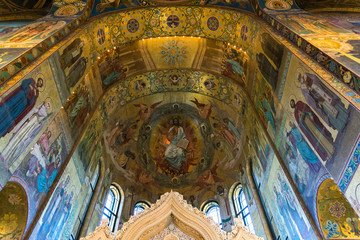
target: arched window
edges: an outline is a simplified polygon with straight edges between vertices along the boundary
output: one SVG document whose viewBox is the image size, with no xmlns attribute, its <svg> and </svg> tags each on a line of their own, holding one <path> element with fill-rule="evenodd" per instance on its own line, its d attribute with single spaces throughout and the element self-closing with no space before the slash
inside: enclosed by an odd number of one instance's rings
<svg viewBox="0 0 360 240">
<path fill-rule="evenodd" d="M 218 224 L 222 227 L 222 225 L 220 213 L 220 208 L 217 202 L 213 200 L 209 200 L 211 201 L 207 201 L 201 208 L 202 212 L 203 210 L 207 216 L 210 217 Z"/>
<path fill-rule="evenodd" d="M 247 226 L 250 232 L 255 233 L 253 224 L 251 218 L 247 202 L 246 201 L 244 192 L 241 183 L 237 184 L 233 192 L 232 198 L 235 210 L 236 217 L 242 219 L 245 226 Z"/>
<path fill-rule="evenodd" d="M 145 209 L 150 207 L 150 206 L 147 202 L 143 201 L 139 201 L 135 204 L 133 212 L 133 216 L 135 216 L 139 213 L 145 210 Z"/>
<path fill-rule="evenodd" d="M 117 219 L 120 214 L 119 212 L 119 208 L 121 199 L 121 195 L 119 190 L 115 185 L 111 185 L 110 188 L 109 192 L 107 196 L 104 208 L 103 215 L 102 219 L 108 219 L 108 224 L 110 227 L 111 231 L 114 231 L 116 222 Z"/>
</svg>

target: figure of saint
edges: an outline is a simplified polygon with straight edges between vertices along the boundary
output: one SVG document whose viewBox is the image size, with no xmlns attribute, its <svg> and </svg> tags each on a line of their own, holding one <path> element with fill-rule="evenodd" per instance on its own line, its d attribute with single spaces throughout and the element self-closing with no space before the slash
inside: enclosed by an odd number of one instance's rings
<svg viewBox="0 0 360 240">
<path fill-rule="evenodd" d="M 89 111 L 90 105 L 88 93 L 87 89 L 86 89 L 84 90 L 83 90 L 79 93 L 78 98 L 70 114 L 69 115 L 70 124 L 72 127 L 73 131 L 78 131 L 81 127 L 83 123 L 84 123 Z"/>
<path fill-rule="evenodd" d="M 260 106 L 267 119 L 270 123 L 270 124 L 274 131 L 275 131 L 276 128 L 275 117 L 271 110 L 269 103 L 264 99 L 266 98 L 260 97 Z"/>
<path fill-rule="evenodd" d="M 301 83 L 301 90 L 307 102 L 326 123 L 332 128 L 341 132 L 346 124 L 349 116 L 349 110 L 345 108 L 344 104 L 338 96 L 322 83 L 318 77 L 312 74 L 306 73 L 302 76 L 299 72 L 296 79 Z"/>
<path fill-rule="evenodd" d="M 165 157 L 172 167 L 178 169 L 181 167 L 182 163 L 186 161 L 186 158 L 185 151 L 189 143 L 183 128 L 180 125 L 180 121 L 178 117 L 175 117 L 172 121 L 173 126 L 169 129 L 166 137 L 169 142 L 168 146 L 166 148 L 165 153 Z"/>
<path fill-rule="evenodd" d="M 39 78 L 35 84 L 34 78 L 30 78 L 22 81 L 21 85 L 4 98 L 2 100 L 0 103 L 0 137 L 4 136 L 12 130 L 30 111 L 34 106 L 39 94 L 38 88 L 43 87 L 43 79 Z"/>
<path fill-rule="evenodd" d="M 296 230 L 293 225 L 293 222 L 291 221 L 291 217 L 288 209 L 284 199 L 281 194 L 277 191 L 276 187 L 274 185 L 274 192 L 276 200 L 277 206 L 279 213 L 283 219 L 283 221 L 285 224 L 288 231 L 292 238 L 295 237 L 294 239 L 299 239 L 299 237 L 296 238 L 297 235 Z"/>
<path fill-rule="evenodd" d="M 65 69 L 70 67 L 71 66 L 80 58 L 83 51 L 84 43 L 80 38 L 76 38 L 73 42 L 64 49 L 63 52 L 60 57 L 60 61 L 62 69 L 65 70 Z"/>
<path fill-rule="evenodd" d="M 218 202 L 220 210 L 220 214 L 222 223 L 222 227 L 224 231 L 229 232 L 231 232 L 233 223 L 233 220 L 230 208 L 228 197 L 228 191 L 221 186 L 218 186 L 217 188 L 217 192 L 215 198 L 216 201 Z"/>
<path fill-rule="evenodd" d="M 78 81 L 80 80 L 84 73 L 86 69 L 87 61 L 88 61 L 87 58 L 83 57 L 81 57 L 72 67 L 69 71 L 69 74 L 68 74 L 65 79 L 67 88 L 69 89 L 75 86 Z"/>
<path fill-rule="evenodd" d="M 30 111 L 28 115 L 21 121 L 13 132 L 11 137 L 8 142 L 8 143 L 1 153 L 1 157 L 9 168 L 10 172 L 14 172 L 18 166 L 16 163 L 20 162 L 18 158 L 26 149 L 41 130 L 48 116 L 47 109 L 45 102 Z"/>
<path fill-rule="evenodd" d="M 41 152 L 46 156 L 48 155 L 50 148 L 49 150 L 50 146 L 50 139 L 52 135 L 52 133 L 49 129 L 49 131 L 44 132 L 40 137 L 38 141 L 39 145 L 40 143 L 41 148 Z"/>
<path fill-rule="evenodd" d="M 305 222 L 303 217 L 298 213 L 296 206 L 296 201 L 290 188 L 285 180 L 281 177 L 279 173 L 278 174 L 278 178 L 280 185 L 280 191 L 282 198 L 283 196 L 284 203 L 286 207 L 289 211 L 290 215 L 298 230 L 302 235 L 303 236 L 308 234 L 309 230 Z"/>
<path fill-rule="evenodd" d="M 103 84 L 106 86 L 108 86 L 117 81 L 126 77 L 126 72 L 128 71 L 128 67 L 121 67 L 118 62 L 114 61 L 113 60 L 113 64 L 112 64 L 114 69 L 113 69 L 114 71 L 109 74 L 104 80 L 103 78 Z"/>
<path fill-rule="evenodd" d="M 199 204 L 194 195 L 192 195 L 189 197 L 189 201 L 192 206 L 198 208 L 199 210 Z"/>
<path fill-rule="evenodd" d="M 290 122 L 289 124 L 291 128 L 290 132 L 286 134 L 292 144 L 292 147 L 294 156 L 298 149 L 300 155 L 305 161 L 309 167 L 310 171 L 311 171 L 311 175 L 314 175 L 318 173 L 320 169 L 322 164 L 321 163 L 316 155 L 305 140 L 299 130 L 295 125 L 294 123 Z"/>
<path fill-rule="evenodd" d="M 230 64 L 232 68 L 232 70 L 236 73 L 241 76 L 243 75 L 243 68 L 240 64 L 239 62 L 234 59 L 226 59 L 226 62 Z"/>
<path fill-rule="evenodd" d="M 293 99 L 290 101 L 290 105 L 294 110 L 294 115 L 297 122 L 301 131 L 307 138 L 313 147 L 319 155 L 324 161 L 328 160 L 332 155 L 334 151 L 333 140 L 331 133 L 329 132 L 309 106 L 299 100 L 295 105 L 295 101 Z"/>
</svg>

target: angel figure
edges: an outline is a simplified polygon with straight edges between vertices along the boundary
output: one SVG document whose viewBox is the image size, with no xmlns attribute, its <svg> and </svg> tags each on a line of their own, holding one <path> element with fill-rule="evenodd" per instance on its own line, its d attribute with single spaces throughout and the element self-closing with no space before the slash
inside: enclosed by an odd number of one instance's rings
<svg viewBox="0 0 360 240">
<path fill-rule="evenodd" d="M 194 103 L 198 109 L 198 112 L 200 116 L 207 120 L 208 120 L 211 114 L 212 109 L 212 105 L 210 103 L 206 104 L 198 102 L 198 101 L 195 97 L 194 100 L 189 100 Z"/>
<path fill-rule="evenodd" d="M 156 106 L 157 106 L 163 102 L 161 101 L 152 104 L 149 108 L 148 105 L 143 103 L 133 105 L 136 107 L 139 107 L 140 109 L 138 113 L 138 115 L 142 121 L 146 123 L 148 119 L 149 119 L 153 112 Z"/>
</svg>

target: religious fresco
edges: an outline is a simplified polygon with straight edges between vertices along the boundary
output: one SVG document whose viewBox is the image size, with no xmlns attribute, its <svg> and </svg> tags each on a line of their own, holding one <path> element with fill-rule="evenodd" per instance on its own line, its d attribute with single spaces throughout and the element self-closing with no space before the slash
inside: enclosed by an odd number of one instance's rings
<svg viewBox="0 0 360 240">
<path fill-rule="evenodd" d="M 50 35 L 66 25 L 66 22 L 62 20 L 56 21 L 53 20 L 49 21 L 42 20 L 44 21 L 37 21 L 20 28 L 14 32 L 10 32 L 1 36 L 0 41 L 0 47 L 4 48 L 19 47 L 25 48 L 30 47 L 38 43 L 42 40 L 50 36 Z"/>
<path fill-rule="evenodd" d="M 204 37 L 229 42 L 235 45 L 239 48 L 243 48 L 252 51 L 249 47 L 254 37 L 254 34 L 258 26 L 251 17 L 242 14 L 227 10 L 222 10 L 203 8 L 177 7 L 170 8 L 148 9 L 143 9 L 136 11 L 130 11 L 128 16 L 118 13 L 105 16 L 101 19 L 95 20 L 86 29 L 86 34 L 93 43 L 91 50 L 93 55 L 92 59 L 96 59 L 97 56 L 112 48 L 124 43 L 135 40 L 140 40 L 144 38 L 151 38 L 155 40 L 156 37 L 169 36 L 183 36 Z M 217 24 L 225 27 L 215 29 L 212 22 L 207 22 L 210 18 L 217 22 Z M 126 27 L 122 26 L 126 23 Z"/>
<path fill-rule="evenodd" d="M 246 105 L 241 95 L 236 92 L 242 91 L 230 82 L 215 75 L 185 70 L 165 70 L 132 77 L 120 82 L 104 96 L 105 107 L 101 108 L 103 119 L 117 119 L 104 124 L 109 129 L 105 131 L 106 147 L 110 153 L 117 168 L 122 174 L 125 181 L 145 187 L 145 189 L 169 187 L 184 187 L 192 182 L 198 191 L 205 191 L 216 182 L 222 182 L 224 178 L 218 176 L 218 172 L 224 167 L 228 169 L 236 165 L 241 153 L 241 146 L 244 140 L 243 135 L 242 117 L 245 112 Z M 203 147 L 214 145 L 215 155 L 220 154 L 217 161 L 212 164 L 212 154 Z M 228 108 L 224 103 L 218 102 L 216 98 L 234 106 L 241 115 L 237 116 L 232 114 L 232 110 L 223 110 Z M 187 96 L 173 92 L 177 90 L 188 92 Z M 204 100 L 204 95 L 212 96 L 213 100 Z M 147 94 L 163 93 L 166 95 L 151 95 L 144 99 Z M 154 168 L 155 174 L 149 174 L 147 169 Z M 194 95 L 190 92 L 199 92 L 203 95 Z M 170 90 L 171 98 L 165 97 Z M 112 117 L 120 113 L 119 117 Z"/>
<path fill-rule="evenodd" d="M 309 161 L 315 163 L 317 158 L 323 163 L 336 181 L 340 181 L 341 177 L 341 171 L 347 168 L 346 162 L 339 159 L 348 159 L 347 153 L 351 152 L 357 138 L 357 133 L 350 129 L 357 129 L 360 115 L 347 101 L 333 92 L 331 88 L 321 81 L 319 77 L 302 64 L 299 59 L 293 57 L 291 61 L 284 89 L 284 94 L 280 104 L 285 108 L 287 115 L 287 119 L 284 125 L 287 137 L 294 145 L 301 145 L 298 143 L 304 141 L 306 148 L 310 147 L 309 150 L 313 151 L 313 157 L 300 152 L 305 161 L 307 157 Z M 290 131 L 294 133 L 289 136 Z"/>
<path fill-rule="evenodd" d="M 103 129 L 101 128 L 102 122 L 97 111 L 89 123 L 88 128 L 87 128 L 78 145 L 74 154 L 74 158 L 78 167 L 82 173 L 80 176 L 83 176 L 90 171 L 89 170 L 90 164 L 93 158 L 99 158 L 103 150 L 102 144 L 97 143 L 100 141 Z"/>
<path fill-rule="evenodd" d="M 78 85 L 71 96 L 66 102 L 63 108 L 67 117 L 68 125 L 67 125 L 70 130 L 70 134 L 73 139 L 77 139 L 78 135 L 83 127 L 84 123 L 88 121 L 90 113 L 93 107 L 93 99 L 85 80 Z"/>
<path fill-rule="evenodd" d="M 116 0 L 96 0 L 94 4 L 94 8 L 92 9 L 91 16 L 93 17 L 101 14 L 110 12 L 114 11 L 138 7 L 153 6 L 165 6 L 182 4 L 186 5 L 209 6 L 218 6 L 231 8 L 243 10 L 253 12 L 253 9 L 250 0 L 194 0 L 196 1 L 190 0 L 170 0 L 172 1 L 166 0 L 128 0 L 124 1 Z"/>
<path fill-rule="evenodd" d="M 30 150 L 25 156 L 20 165 L 12 175 L 8 173 L 10 180 L 11 181 L 15 180 L 23 182 L 24 188 L 27 188 L 27 194 L 29 210 L 28 215 L 28 220 L 27 224 L 30 224 L 34 217 L 40 205 L 50 189 L 60 169 L 68 154 L 67 140 L 63 131 L 63 124 L 60 118 L 60 114 L 58 114 L 50 124 Z M 3 177 L 6 177 L 5 171 Z"/>
<path fill-rule="evenodd" d="M 49 14 L 44 17 L 32 22 L 28 22 L 24 25 L 20 24 L 17 26 L 8 26 L 1 31 L 0 36 L 0 47 L 5 48 L 9 51 L 3 53 L 1 60 L 7 63 L 7 67 L 2 68 L 0 72 L 0 79 L 2 83 L 9 79 L 13 74 L 17 72 L 51 47 L 53 46 L 61 40 L 73 30 L 79 26 L 81 21 L 85 19 L 84 12 L 87 6 L 87 0 L 74 0 L 70 1 L 56 0 L 53 4 Z"/>
<path fill-rule="evenodd" d="M 54 135 L 44 130 L 61 105 L 58 94 L 64 106 L 63 117 L 67 119 L 64 127 L 71 141 L 75 140 L 81 128 L 90 118 L 98 98 L 114 84 L 115 88 L 109 90 L 98 109 L 101 115 L 94 118 L 74 155 L 74 167 L 82 184 L 91 167 L 91 160 L 99 156 L 107 146 L 113 155 L 120 154 L 115 160 L 123 171 L 119 170 L 129 182 L 141 188 L 164 191 L 168 183 L 173 187 L 184 183 L 187 178 L 204 162 L 210 162 L 197 177 L 194 185 L 183 190 L 189 194 L 193 186 L 197 200 L 214 197 L 213 186 L 219 184 L 228 188 L 230 183 L 223 174 L 224 170 L 233 168 L 232 177 L 236 178 L 245 128 L 242 124 L 242 115 L 246 114 L 246 104 L 239 88 L 226 78 L 191 70 L 167 70 L 151 72 L 128 78 L 141 68 L 136 61 L 128 65 L 120 56 L 120 47 L 110 41 L 111 37 L 98 30 L 97 38 L 88 39 L 92 36 L 77 35 L 68 42 L 36 71 L 31 81 L 22 80 L 5 94 L 3 100 L 7 105 L 18 92 L 34 92 L 34 99 L 30 100 L 4 131 L 4 147 L 9 141 L 9 150 L 4 149 L 1 155 L 12 157 L 23 152 L 14 150 L 12 139 L 20 139 L 20 146 L 24 151 L 19 160 L 20 168 L 14 167 L 14 175 L 25 173 L 36 192 L 46 192 L 46 188 L 38 190 L 40 178 L 46 187 L 51 187 L 51 174 L 60 167 L 58 162 L 48 162 L 40 170 L 41 160 L 34 160 L 28 153 L 35 140 L 40 137 L 44 142 L 36 142 L 34 149 L 40 144 L 43 155 L 46 144 Z M 347 181 L 353 176 L 347 172 L 340 173 L 347 165 L 356 170 L 355 151 L 348 157 L 337 151 L 337 143 L 341 143 L 348 149 L 352 148 L 357 136 L 347 130 L 356 126 L 358 116 L 352 107 L 337 94 L 331 93 L 332 101 L 315 97 L 314 91 L 330 92 L 330 88 L 305 66 L 297 67 L 295 60 L 290 61 L 289 74 L 284 73 L 286 50 L 278 48 L 271 36 L 261 33 L 258 44 L 274 46 L 273 52 L 249 50 L 248 54 L 238 46 L 224 44 L 224 54 L 221 67 L 222 74 L 243 81 L 249 72 L 247 62 L 251 57 L 262 63 L 270 63 L 274 71 L 269 74 L 263 69 L 257 69 L 252 96 L 263 121 L 254 123 L 260 129 L 260 124 L 266 123 L 269 132 L 276 142 L 293 178 L 307 205 L 314 209 L 314 195 L 304 188 L 316 189 L 318 181 L 311 187 L 309 174 L 313 174 L 317 180 L 324 174 L 321 162 L 340 180 L 344 180 L 349 186 L 347 193 L 356 198 L 355 181 Z M 136 42 L 146 46 L 147 53 L 156 56 L 152 67 L 168 68 L 178 66 L 194 67 L 200 57 L 209 55 L 194 54 L 196 48 L 191 48 L 193 43 L 201 45 L 209 40 L 188 37 L 184 38 L 177 36 L 166 40 L 154 38 Z M 23 126 L 21 121 L 36 118 L 22 112 L 31 111 L 44 100 L 36 89 L 24 90 L 27 86 L 42 84 L 35 75 L 39 72 L 54 79 L 56 84 L 45 85 L 48 96 L 56 96 L 54 109 L 50 109 L 48 103 L 38 108 L 48 107 L 44 125 Z M 274 177 L 271 161 L 273 153 L 261 132 L 251 129 L 260 138 L 256 153 L 261 165 L 267 172 L 267 179 Z M 326 136 L 318 147 L 305 132 L 311 128 L 301 123 L 307 119 L 300 111 L 311 113 L 315 123 L 322 127 L 320 134 Z M 208 21 L 200 28 L 211 37 L 224 33 L 216 29 L 216 21 L 211 14 L 220 14 L 209 10 Z M 136 21 L 130 18 L 126 35 L 118 41 L 127 41 L 143 37 L 138 31 Z M 253 35 L 253 26 L 242 25 L 235 36 L 246 45 Z M 208 139 L 218 160 L 210 161 L 199 139 Z M 182 23 L 173 17 L 164 28 L 177 35 L 188 29 L 176 30 Z M 151 174 L 146 170 L 147 164 L 154 164 L 159 174 L 165 175 L 165 185 L 156 174 Z M 30 165 L 46 177 L 29 178 Z M 97 53 L 92 46 L 86 48 L 86 40 L 101 45 Z M 102 129 L 106 125 L 104 141 L 109 146 L 95 145 L 103 137 Z M 129 119 L 120 118 L 116 121 L 110 119 L 117 113 L 128 115 Z M 140 142 L 149 136 L 153 132 L 161 141 L 151 140 Z M 61 133 L 53 142 L 64 143 L 65 134 Z M 98 54 L 111 49 L 110 53 L 98 60 Z M 299 225 L 294 230 L 305 229 L 301 216 Z M 278 101 L 277 97 L 283 92 L 290 92 L 295 96 L 283 95 Z M 349 159 L 346 166 L 334 159 Z M 21 133 L 16 137 L 17 126 L 22 126 Z M 240 18 L 235 14 L 223 19 Z M 154 34 L 161 34 L 158 29 L 152 28 Z M 178 113 L 179 106 L 187 111 Z M 173 94 L 180 90 L 187 94 Z M 296 161 L 306 166 L 303 170 Z M 62 233 L 60 228 L 50 230 Z M 283 180 L 278 180 L 279 190 Z M 150 151 L 157 146 L 158 152 Z M 181 144 L 176 138 L 184 139 Z M 38 110 L 38 118 L 43 117 Z M 333 149 L 329 142 L 333 139 Z M 70 218 L 62 214 L 62 219 Z M 169 152 L 175 152 L 171 158 Z M 95 67 L 90 65 L 96 61 Z M 98 24 L 99 29 L 104 25 Z"/>
<path fill-rule="evenodd" d="M 357 137 L 357 133 L 347 129 L 357 129 L 358 118 L 360 117 L 353 107 L 345 100 L 337 95 L 297 58 L 292 55 L 283 86 L 283 92 L 280 104 L 273 91 L 277 91 L 279 86 L 272 91 L 269 83 L 265 84 L 265 91 L 261 89 L 260 84 L 266 81 L 262 78 L 258 78 L 254 85 L 254 100 L 255 106 L 260 105 L 259 109 L 260 119 L 267 119 L 267 131 L 275 143 L 282 158 L 300 194 L 314 219 L 317 219 L 316 193 L 322 181 L 332 176 L 340 182 L 340 189 L 344 192 L 345 187 L 348 186 L 357 166 L 357 158 L 352 155 L 348 157 L 346 153 L 351 152 Z M 274 163 L 272 150 L 267 144 L 267 140 L 260 141 L 265 138 L 258 133 L 260 128 L 253 124 L 249 129 L 252 151 L 262 169 L 258 173 L 262 178 L 262 182 L 269 182 Z M 272 104 L 259 104 L 259 99 L 268 99 L 271 95 Z M 270 109 L 271 116 L 262 116 L 266 109 Z M 282 112 L 279 118 L 275 118 L 274 110 Z M 271 124 L 275 124 L 278 134 L 273 135 L 274 129 Z M 347 162 L 342 161 L 349 158 Z"/>
<path fill-rule="evenodd" d="M 324 12 L 322 13 L 316 13 L 315 16 L 325 19 L 329 22 L 333 24 L 353 32 L 357 34 L 360 34 L 360 19 L 358 14 L 357 13 L 347 12 L 338 13 L 334 12 Z"/>
<path fill-rule="evenodd" d="M 238 81 L 241 82 L 239 83 L 246 85 L 247 83 L 248 65 L 250 61 L 250 59 L 248 55 L 246 55 L 246 51 L 241 49 L 237 49 L 229 44 L 224 43 L 225 52 L 224 56 L 222 60 L 222 74 L 233 79 L 242 79 Z"/>
<path fill-rule="evenodd" d="M 356 48 L 358 44 L 358 35 L 350 30 L 345 29 L 327 21 L 326 19 L 319 18 L 302 10 L 294 9 L 285 12 L 280 9 L 274 8 L 270 10 L 254 1 L 254 6 L 256 14 L 266 21 L 278 33 L 286 39 L 305 52 L 309 58 L 324 67 L 337 78 L 330 81 L 332 85 L 337 87 L 338 91 L 343 92 L 348 96 L 355 97 L 354 93 L 339 89 L 339 83 L 344 83 L 356 92 L 359 92 L 358 79 L 358 71 L 359 57 Z M 353 105 L 357 105 L 360 100 L 356 98 L 351 99 Z M 276 3 L 283 2 L 281 5 L 286 1 L 283 0 L 279 1 L 268 1 Z M 308 57 L 302 56 L 303 60 Z"/>
<path fill-rule="evenodd" d="M 358 181 L 360 177 L 360 171 L 358 171 L 359 162 L 360 146 L 360 136 L 358 136 L 356 143 L 352 149 L 347 160 L 345 166 L 347 167 L 343 169 L 341 173 L 341 178 L 337 182 L 341 191 L 344 193 L 349 202 L 353 207 L 356 213 L 360 216 L 360 185 Z"/>
<path fill-rule="evenodd" d="M 316 239 L 315 235 L 305 215 L 301 209 L 300 205 L 296 199 L 295 195 L 283 173 L 283 172 L 276 157 L 272 161 L 271 168 L 267 179 L 264 179 L 265 169 L 262 168 L 261 164 L 257 158 L 254 159 L 253 164 L 253 174 L 256 184 L 265 183 L 260 185 L 259 192 L 266 212 L 269 219 L 277 219 L 277 221 L 270 223 L 274 232 L 276 237 L 280 237 L 282 239 L 286 239 L 286 237 L 293 239 Z"/>
<path fill-rule="evenodd" d="M 155 180 L 163 182 L 169 181 L 168 187 L 172 187 L 189 185 L 195 181 L 197 176 L 193 172 L 198 173 L 208 168 L 211 164 L 214 151 L 211 147 L 210 126 L 206 121 L 202 121 L 202 119 L 209 120 L 199 115 L 198 110 L 194 107 L 179 103 L 171 103 L 155 108 L 149 119 L 142 126 L 139 132 L 140 136 L 137 143 L 139 147 L 137 151 L 140 161 L 148 171 L 156 171 Z"/>
<path fill-rule="evenodd" d="M 68 232 L 65 228 L 66 222 L 69 221 L 71 216 L 70 213 L 75 203 L 79 201 L 78 196 L 80 189 L 81 184 L 73 161 L 70 160 L 63 174 L 43 212 L 38 222 L 31 235 L 30 239 L 64 239 L 63 235 Z"/>
<path fill-rule="evenodd" d="M 119 108 L 136 99 L 150 94 L 181 91 L 186 92 L 195 92 L 212 97 L 227 104 L 232 104 L 236 110 L 243 114 L 246 108 L 246 104 L 241 93 L 242 92 L 241 88 L 228 79 L 212 74 L 199 71 L 187 70 L 163 70 L 161 71 L 154 71 L 128 78 L 120 82 L 106 93 L 103 99 L 104 105 L 102 103 L 102 114 L 103 118 L 107 118 L 113 113 L 119 111 Z M 141 105 L 134 111 L 148 111 L 147 108 L 151 107 L 152 104 L 145 103 L 146 106 Z M 212 106 L 221 112 L 221 108 L 214 104 Z"/>
<path fill-rule="evenodd" d="M 62 103 L 65 104 L 67 100 L 75 96 L 69 96 L 73 94 L 77 83 L 85 76 L 85 72 L 90 68 L 89 63 L 89 53 L 88 42 L 86 38 L 77 37 L 63 46 L 56 52 L 50 57 L 49 61 L 52 69 L 54 73 L 54 77 L 56 84 L 58 88 Z"/>
<path fill-rule="evenodd" d="M 273 11 L 280 12 L 289 10 L 292 11 L 299 9 L 297 5 L 295 4 L 293 0 L 259 0 L 257 1 L 259 5 L 264 11 L 269 12 Z"/>
<path fill-rule="evenodd" d="M 348 124 L 352 125 L 350 121 L 356 122 L 353 118 L 359 117 L 352 107 L 346 101 L 335 94 L 312 72 L 294 56 L 286 57 L 287 61 L 284 61 L 286 54 L 281 48 L 276 48 L 277 45 L 266 32 L 263 37 L 260 32 L 258 41 L 262 49 L 269 44 L 265 42 L 272 42 L 271 47 L 267 47 L 267 52 L 257 52 L 257 60 L 259 65 L 259 55 L 263 53 L 263 58 L 267 60 L 269 64 L 262 64 L 262 66 L 270 66 L 272 70 L 257 70 L 252 93 L 254 98 L 254 102 L 260 116 L 261 122 L 265 125 L 270 136 L 274 141 L 299 192 L 314 219 L 317 219 L 316 198 L 316 193 L 321 182 L 330 176 L 324 165 L 330 170 L 332 175 L 339 176 L 339 170 L 344 167 L 343 161 L 335 163 L 335 159 L 342 159 L 347 157 L 341 152 L 337 151 L 339 143 L 346 147 L 350 151 L 357 136 L 352 133 L 347 133 Z M 271 182 L 271 173 L 277 161 L 273 160 L 273 152 L 266 139 L 262 134 L 259 126 L 252 124 L 248 131 L 250 135 L 251 151 L 256 160 L 258 182 Z M 308 123 L 318 123 L 320 136 L 309 131 L 310 127 L 306 123 L 306 114 L 311 114 L 312 118 Z M 270 203 L 265 203 L 266 207 L 271 207 Z M 344 144 L 343 139 L 348 139 Z M 292 229 L 290 225 L 286 229 Z M 295 228 L 290 232 L 296 232 Z M 279 232 L 283 231 L 280 226 Z"/>
<path fill-rule="evenodd" d="M 317 212 L 322 232 L 325 239 L 359 239 L 360 237 L 359 218 L 343 195 L 339 190 L 337 186 L 332 179 L 325 179 L 321 184 L 317 193 Z"/>
<path fill-rule="evenodd" d="M 211 109 L 221 106 L 226 109 L 223 104 L 214 100 L 207 101 L 207 111 L 201 95 L 186 93 L 172 93 L 173 102 L 166 98 L 167 95 L 156 95 L 159 100 L 148 107 L 143 102 L 149 102 L 152 96 L 141 98 L 119 109 L 122 113 L 114 123 L 109 122 L 109 129 L 104 133 L 107 141 L 107 147 L 118 170 L 123 173 L 123 177 L 131 183 L 146 187 L 146 189 L 155 188 L 161 189 L 166 188 L 183 188 L 192 185 L 198 191 L 203 190 L 211 186 L 216 182 L 223 182 L 225 178 L 218 175 L 222 168 L 230 169 L 236 165 L 241 153 L 240 149 L 243 142 L 242 131 L 239 120 L 227 111 L 222 109 L 222 115 L 211 114 Z M 144 113 L 142 109 L 137 110 L 140 105 L 149 110 Z M 188 104 L 180 103 L 187 99 Z M 199 109 L 196 104 L 202 105 Z M 146 117 L 147 112 L 151 113 Z"/>
<path fill-rule="evenodd" d="M 16 85 L 8 91 L 6 96 L 4 96 L 0 104 L 1 121 L 0 140 L 2 148 L 0 166 L 4 173 L 7 172 L 11 176 L 21 163 L 33 144 L 35 139 L 38 139 L 46 127 L 55 116 L 56 112 L 60 107 L 57 90 L 55 86 L 51 71 L 48 62 L 37 68 L 23 79 Z M 1 178 L 1 185 L 4 186 L 8 178 L 5 173 Z"/>
<path fill-rule="evenodd" d="M 20 183 L 16 182 L 8 182 L 8 184 L 4 187 L 0 193 L 0 235 L 1 239 L 8 240 L 17 239 L 21 239 L 24 232 L 27 221 L 28 209 L 29 208 L 28 203 L 26 192 Z"/>
</svg>

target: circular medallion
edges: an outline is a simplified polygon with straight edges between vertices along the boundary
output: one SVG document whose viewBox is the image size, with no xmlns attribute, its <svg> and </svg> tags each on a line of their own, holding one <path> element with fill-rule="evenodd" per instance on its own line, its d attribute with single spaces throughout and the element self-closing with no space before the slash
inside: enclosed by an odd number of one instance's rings
<svg viewBox="0 0 360 240">
<path fill-rule="evenodd" d="M 167 19 L 167 25 L 171 28 L 176 28 L 180 23 L 179 17 L 175 15 L 170 15 Z"/>
<path fill-rule="evenodd" d="M 134 33 L 139 29 L 139 22 L 135 19 L 130 19 L 127 24 L 127 28 L 129 32 Z"/>
<path fill-rule="evenodd" d="M 63 7 L 62 7 L 55 11 L 54 15 L 57 16 L 72 16 L 78 13 L 78 8 L 72 5 L 67 5 Z"/>
<path fill-rule="evenodd" d="M 219 22 L 217 18 L 215 17 L 210 17 L 207 22 L 207 24 L 208 28 L 212 31 L 216 31 L 217 30 L 219 26 Z"/>
<path fill-rule="evenodd" d="M 291 9 L 291 5 L 287 2 L 283 0 L 269 0 L 271 1 L 267 1 L 265 5 L 266 5 L 266 7 L 272 10 L 286 10 Z"/>
<path fill-rule="evenodd" d="M 105 31 L 103 29 L 99 29 L 97 32 L 97 40 L 100 45 L 102 45 L 105 41 Z"/>
<path fill-rule="evenodd" d="M 197 109 L 187 104 L 179 103 L 168 103 L 155 108 L 153 113 L 148 122 L 142 125 L 139 132 L 139 137 L 137 144 L 138 154 L 143 157 L 139 159 L 144 168 L 148 170 L 154 171 L 154 179 L 160 185 L 173 188 L 188 186 L 192 185 L 203 172 L 210 168 L 214 153 L 214 149 L 211 136 L 212 132 L 211 127 L 209 122 L 204 120 L 198 113 Z"/>
</svg>

